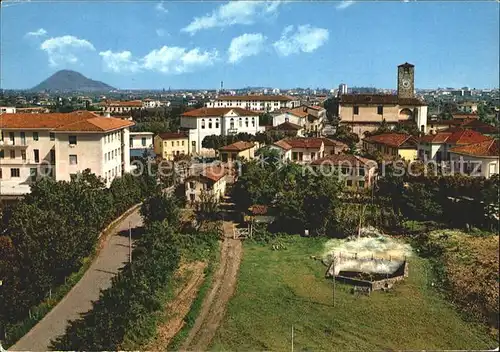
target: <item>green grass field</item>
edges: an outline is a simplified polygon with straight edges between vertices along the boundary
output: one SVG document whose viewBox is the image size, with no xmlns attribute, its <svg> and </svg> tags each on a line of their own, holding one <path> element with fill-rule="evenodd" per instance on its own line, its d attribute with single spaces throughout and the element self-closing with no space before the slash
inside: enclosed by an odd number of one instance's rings
<svg viewBox="0 0 500 352">
<path fill-rule="evenodd" d="M 410 258 L 409 277 L 391 292 L 376 292 L 369 296 L 355 296 L 350 293 L 349 286 L 337 283 L 335 307 L 332 307 L 332 282 L 323 278 L 326 268 L 321 262 L 310 259 L 310 255 L 321 255 L 325 239 L 301 238 L 296 236 L 287 240 L 287 250 L 273 251 L 267 246 L 246 242 L 244 248 L 244 255 L 239 274 L 237 290 L 229 305 L 224 322 L 218 331 L 212 345 L 212 350 L 268 350 L 279 351 L 291 349 L 291 329 L 294 325 L 294 351 L 316 351 L 438 349 L 483 349 L 497 347 L 497 343 L 482 326 L 464 322 L 456 310 L 440 296 L 431 286 L 432 279 L 429 264 L 426 260 L 416 257 Z"/>
</svg>

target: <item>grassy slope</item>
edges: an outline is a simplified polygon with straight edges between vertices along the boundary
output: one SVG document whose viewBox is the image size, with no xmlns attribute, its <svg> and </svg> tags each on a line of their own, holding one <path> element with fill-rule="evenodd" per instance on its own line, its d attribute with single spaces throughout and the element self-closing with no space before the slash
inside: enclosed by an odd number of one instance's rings
<svg viewBox="0 0 500 352">
<path fill-rule="evenodd" d="M 412 258 L 410 264 L 410 277 L 390 293 L 377 292 L 368 297 L 357 297 L 351 294 L 348 286 L 337 284 L 335 309 L 332 305 L 332 283 L 324 278 L 325 267 L 318 261 L 311 260 L 308 256 L 321 254 L 324 240 L 294 237 L 287 250 L 277 251 L 256 244 L 246 243 L 244 257 L 240 271 L 237 293 L 230 303 L 225 319 L 213 342 L 212 350 L 283 350 L 291 348 L 291 325 L 295 328 L 294 350 L 369 350 L 392 349 L 468 349 L 491 348 L 497 344 L 481 327 L 465 323 L 454 309 L 430 288 L 430 270 L 428 261 L 418 258 Z"/>
</svg>

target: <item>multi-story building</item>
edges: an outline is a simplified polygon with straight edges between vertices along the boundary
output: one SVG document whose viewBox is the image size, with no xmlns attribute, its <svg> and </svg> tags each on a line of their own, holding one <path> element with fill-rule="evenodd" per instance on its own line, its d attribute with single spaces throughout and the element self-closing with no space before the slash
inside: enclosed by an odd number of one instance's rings
<svg viewBox="0 0 500 352">
<path fill-rule="evenodd" d="M 109 113 L 127 113 L 133 110 L 138 110 L 143 109 L 143 102 L 140 100 L 136 100 L 132 101 L 106 101 L 99 104 L 103 108 L 104 112 Z"/>
<path fill-rule="evenodd" d="M 175 157 L 181 155 L 190 155 L 189 146 L 189 138 L 187 133 L 182 132 L 166 132 L 158 134 L 154 138 L 154 150 L 157 155 L 164 159 L 169 160 L 174 160 Z"/>
<path fill-rule="evenodd" d="M 404 159 L 408 161 L 416 160 L 417 156 L 417 140 L 411 135 L 399 133 L 386 133 L 384 134 L 376 135 L 364 138 L 362 142 L 363 144 L 363 149 L 371 155 L 380 154 L 384 160 Z"/>
<path fill-rule="evenodd" d="M 154 157 L 153 148 L 153 138 L 154 132 L 129 132 L 129 141 L 130 155 L 131 161 L 143 157 L 145 154 L 151 157 Z"/>
<path fill-rule="evenodd" d="M 340 154 L 348 148 L 344 143 L 326 138 L 301 138 L 297 137 L 295 138 L 286 138 L 276 142 L 271 147 L 271 148 L 279 151 L 283 160 L 289 160 L 300 163 L 307 163 L 324 157 L 330 155 Z"/>
<path fill-rule="evenodd" d="M 453 167 L 455 172 L 463 172 L 475 176 L 482 176 L 486 178 L 489 178 L 494 175 L 500 173 L 500 144 L 498 140 L 494 139 L 490 139 L 482 142 L 459 146 L 449 149 L 450 159 L 454 166 Z"/>
<path fill-rule="evenodd" d="M 317 136 L 321 135 L 326 119 L 326 109 L 319 106 L 308 106 L 304 105 L 296 108 L 284 111 L 284 112 L 273 117 L 273 126 L 275 127 L 281 125 L 286 122 L 289 122 L 302 127 L 305 134 L 311 134 Z"/>
<path fill-rule="evenodd" d="M 383 120 L 390 126 L 394 126 L 400 122 L 414 121 L 420 130 L 426 134 L 427 118 L 427 106 L 425 102 L 417 98 L 414 93 L 414 65 L 406 63 L 398 66 L 398 82 L 397 95 L 375 94 L 342 94 L 336 99 L 335 110 L 335 114 L 340 119 L 340 124 L 347 125 L 362 139 L 365 132 L 371 132 L 377 129 Z"/>
<path fill-rule="evenodd" d="M 418 157 L 422 160 L 434 160 L 438 162 L 443 161 L 450 161 L 450 152 L 452 148 L 478 143 L 485 142 L 493 139 L 473 130 L 461 128 L 452 128 L 447 130 L 434 133 L 421 137 L 418 141 Z"/>
<path fill-rule="evenodd" d="M 266 112 L 271 112 L 276 110 L 285 108 L 292 109 L 300 105 L 300 101 L 292 97 L 284 95 L 242 95 L 240 96 L 220 96 L 213 101 L 207 102 L 205 106 L 212 108 L 240 108 L 248 110 Z"/>
<path fill-rule="evenodd" d="M 188 177 L 184 180 L 186 200 L 190 205 L 201 201 L 208 200 L 204 197 L 213 197 L 213 201 L 219 202 L 224 195 L 226 190 L 226 174 L 229 171 L 222 166 L 211 166 L 202 170 L 199 175 L 193 175 Z"/>
<path fill-rule="evenodd" d="M 219 149 L 220 158 L 222 162 L 230 162 L 228 163 L 234 162 L 238 160 L 238 158 L 242 158 L 248 160 L 254 159 L 256 147 L 255 143 L 240 141 L 236 142 L 225 146 Z"/>
<path fill-rule="evenodd" d="M 0 107 L 0 114 L 11 113 L 16 113 L 16 107 Z"/>
<path fill-rule="evenodd" d="M 108 186 L 115 177 L 119 177 L 125 172 L 130 171 L 129 141 L 129 129 L 133 122 L 116 118 L 102 117 L 88 111 L 80 111 L 67 114 L 58 113 L 44 114 L 4 114 L 0 120 L 1 139 L 0 146 L 0 195 L 19 195 L 30 193 L 29 185 L 40 176 L 49 176 L 57 180 L 69 181 L 72 175 L 87 169 L 93 173 L 105 179 Z"/>
<path fill-rule="evenodd" d="M 262 129 L 259 126 L 259 116 L 256 112 L 240 108 L 208 108 L 206 107 L 186 112 L 181 117 L 181 128 L 188 130 L 190 146 L 189 152 L 192 154 L 198 153 L 203 154 L 211 151 L 202 147 L 203 140 L 206 136 L 213 135 L 218 135 L 223 136 L 241 133 L 246 133 L 254 135 Z"/>
</svg>

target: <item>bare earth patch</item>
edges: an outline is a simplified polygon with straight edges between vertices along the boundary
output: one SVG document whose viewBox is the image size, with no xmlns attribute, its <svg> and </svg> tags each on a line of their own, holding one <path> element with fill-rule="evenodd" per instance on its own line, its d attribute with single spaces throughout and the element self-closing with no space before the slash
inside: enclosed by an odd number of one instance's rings
<svg viewBox="0 0 500 352">
<path fill-rule="evenodd" d="M 165 308 L 168 320 L 163 324 L 159 324 L 157 338 L 148 345 L 144 347 L 144 350 L 151 351 L 164 351 L 172 339 L 182 328 L 185 323 L 184 318 L 188 312 L 195 298 L 204 279 L 204 271 L 207 265 L 206 262 L 199 261 L 195 262 L 187 263 L 181 265 L 176 274 L 177 277 L 181 278 L 185 277 L 185 281 L 184 285 L 176 290 L 174 300 L 169 303 Z"/>
<path fill-rule="evenodd" d="M 200 314 L 184 343 L 179 350 L 183 351 L 196 351 L 207 350 L 217 330 L 223 319 L 227 304 L 234 293 L 240 264 L 242 255 L 242 245 L 240 240 L 233 239 L 232 223 L 224 222 L 224 231 L 225 237 L 221 247 L 221 252 L 220 265 L 214 276 L 212 287 L 203 302 Z"/>
</svg>

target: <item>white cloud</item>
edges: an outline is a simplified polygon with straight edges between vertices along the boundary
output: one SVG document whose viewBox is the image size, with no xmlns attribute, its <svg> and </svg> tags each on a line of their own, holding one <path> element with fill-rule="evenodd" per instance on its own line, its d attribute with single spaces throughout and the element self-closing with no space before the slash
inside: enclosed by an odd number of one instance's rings
<svg viewBox="0 0 500 352">
<path fill-rule="evenodd" d="M 253 56 L 258 54 L 263 48 L 263 44 L 267 38 L 260 33 L 246 33 L 242 35 L 234 38 L 233 38 L 228 49 L 228 61 L 231 63 L 236 63 L 245 57 Z"/>
<path fill-rule="evenodd" d="M 238 0 L 236 1 L 231 1 L 223 5 L 221 5 L 211 13 L 201 17 L 195 17 L 189 25 L 181 29 L 181 31 L 189 33 L 192 35 L 201 30 L 218 27 L 225 27 L 238 24 L 245 25 L 249 25 L 254 23 L 256 19 L 267 15 L 271 15 L 276 13 L 281 1 L 277 0 L 273 1 L 244 1 Z"/>
<path fill-rule="evenodd" d="M 142 59 L 143 63 L 142 66 L 146 69 L 160 72 L 168 74 L 179 74 L 189 72 L 191 72 L 196 69 L 213 65 L 218 59 L 218 53 L 216 50 L 208 51 L 202 51 L 198 48 L 195 48 L 188 51 L 187 49 L 179 47 L 173 47 L 163 46 L 162 48 L 153 50 Z"/>
<path fill-rule="evenodd" d="M 26 36 L 31 37 L 38 37 L 45 36 L 47 33 L 46 29 L 40 28 L 38 30 L 26 33 Z"/>
<path fill-rule="evenodd" d="M 132 54 L 130 51 L 114 52 L 107 50 L 107 51 L 99 53 L 103 60 L 104 65 L 106 69 L 112 72 L 118 73 L 129 72 L 136 72 L 140 70 L 140 66 L 138 62 L 132 59 Z"/>
<path fill-rule="evenodd" d="M 341 10 L 345 9 L 349 7 L 355 3 L 355 1 L 351 0 L 344 0 L 337 4 L 336 8 L 339 10 Z"/>
<path fill-rule="evenodd" d="M 41 49 L 47 52 L 49 59 L 49 66 L 57 66 L 66 63 L 76 63 L 78 59 L 74 52 L 82 50 L 95 50 L 94 46 L 89 41 L 69 35 L 56 37 L 45 40 L 41 45 Z"/>
<path fill-rule="evenodd" d="M 281 38 L 273 44 L 274 47 L 278 53 L 284 56 L 288 56 L 292 54 L 296 54 L 300 52 L 311 53 L 326 43 L 329 37 L 329 33 L 327 29 L 322 28 L 312 27 L 309 25 L 304 25 L 298 26 L 297 30 L 294 32 L 294 26 L 290 25 L 283 30 Z"/>
<path fill-rule="evenodd" d="M 164 7 L 164 5 L 163 1 L 159 3 L 155 6 L 155 10 L 160 13 L 164 13 L 164 14 L 168 13 L 168 9 Z"/>
</svg>

